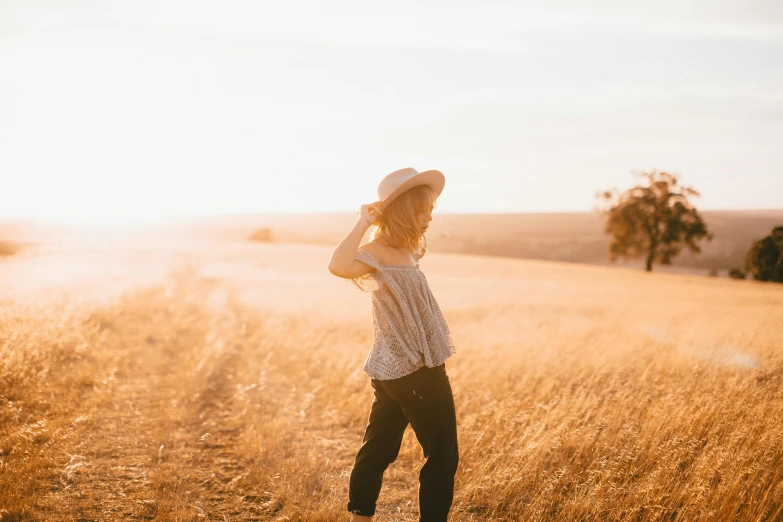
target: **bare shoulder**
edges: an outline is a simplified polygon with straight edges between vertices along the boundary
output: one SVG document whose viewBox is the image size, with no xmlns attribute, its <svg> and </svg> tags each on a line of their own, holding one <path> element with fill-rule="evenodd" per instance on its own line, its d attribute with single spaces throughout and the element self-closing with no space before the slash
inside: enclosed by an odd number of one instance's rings
<svg viewBox="0 0 783 522">
<path fill-rule="evenodd" d="M 370 241 L 363 244 L 359 245 L 359 249 L 363 249 L 368 251 L 372 253 L 376 251 L 377 251 L 378 247 L 382 247 L 382 245 Z"/>
<path fill-rule="evenodd" d="M 385 249 L 387 248 L 383 245 L 370 241 L 359 246 L 359 249 L 368 251 L 379 263 L 384 263 L 386 255 Z"/>
</svg>

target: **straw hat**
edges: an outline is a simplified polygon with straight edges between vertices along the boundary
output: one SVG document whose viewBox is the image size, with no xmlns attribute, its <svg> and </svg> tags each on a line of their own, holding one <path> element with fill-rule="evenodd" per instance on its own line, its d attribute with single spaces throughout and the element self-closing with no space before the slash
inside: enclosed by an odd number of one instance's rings
<svg viewBox="0 0 783 522">
<path fill-rule="evenodd" d="M 382 211 L 398 196 L 407 190 L 416 186 L 423 185 L 429 185 L 439 197 L 445 185 L 445 176 L 439 171 L 435 170 L 431 170 L 420 172 L 412 168 L 403 168 L 389 174 L 383 178 L 378 187 L 378 198 L 381 202 L 380 209 Z"/>
</svg>

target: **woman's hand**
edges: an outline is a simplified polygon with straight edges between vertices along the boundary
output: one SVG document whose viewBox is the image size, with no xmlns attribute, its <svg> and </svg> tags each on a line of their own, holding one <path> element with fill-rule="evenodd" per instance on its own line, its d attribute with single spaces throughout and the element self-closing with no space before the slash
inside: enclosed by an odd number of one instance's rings
<svg viewBox="0 0 783 522">
<path fill-rule="evenodd" d="M 380 210 L 380 200 L 371 204 L 366 204 L 361 206 L 359 211 L 361 218 L 369 224 L 376 226 L 379 224 L 382 213 Z"/>
</svg>

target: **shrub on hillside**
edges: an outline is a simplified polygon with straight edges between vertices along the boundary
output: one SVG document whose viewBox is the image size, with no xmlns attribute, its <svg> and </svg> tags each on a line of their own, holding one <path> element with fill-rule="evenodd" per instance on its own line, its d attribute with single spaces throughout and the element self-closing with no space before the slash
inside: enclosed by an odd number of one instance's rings
<svg viewBox="0 0 783 522">
<path fill-rule="evenodd" d="M 5 241 L 0 241 L 0 259 L 11 256 L 16 254 L 19 250 L 18 246 L 12 243 Z"/>
<path fill-rule="evenodd" d="M 733 268 L 729 270 L 729 277 L 733 279 L 745 280 L 747 276 L 747 274 L 744 270 L 737 268 Z"/>
<path fill-rule="evenodd" d="M 272 241 L 272 232 L 270 228 L 258 228 L 250 235 L 249 240 L 251 241 L 268 242 Z"/>
</svg>

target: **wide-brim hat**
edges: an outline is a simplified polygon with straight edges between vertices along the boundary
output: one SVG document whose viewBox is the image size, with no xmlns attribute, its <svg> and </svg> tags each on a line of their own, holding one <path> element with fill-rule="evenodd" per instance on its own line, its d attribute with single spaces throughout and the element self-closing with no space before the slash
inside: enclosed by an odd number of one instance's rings
<svg viewBox="0 0 783 522">
<path fill-rule="evenodd" d="M 377 191 L 380 202 L 380 210 L 383 211 L 394 199 L 407 190 L 420 185 L 429 185 L 438 196 L 441 194 L 445 185 L 445 177 L 439 170 L 431 170 L 420 172 L 412 168 L 404 168 L 393 172 L 384 177 L 380 183 Z"/>
</svg>

